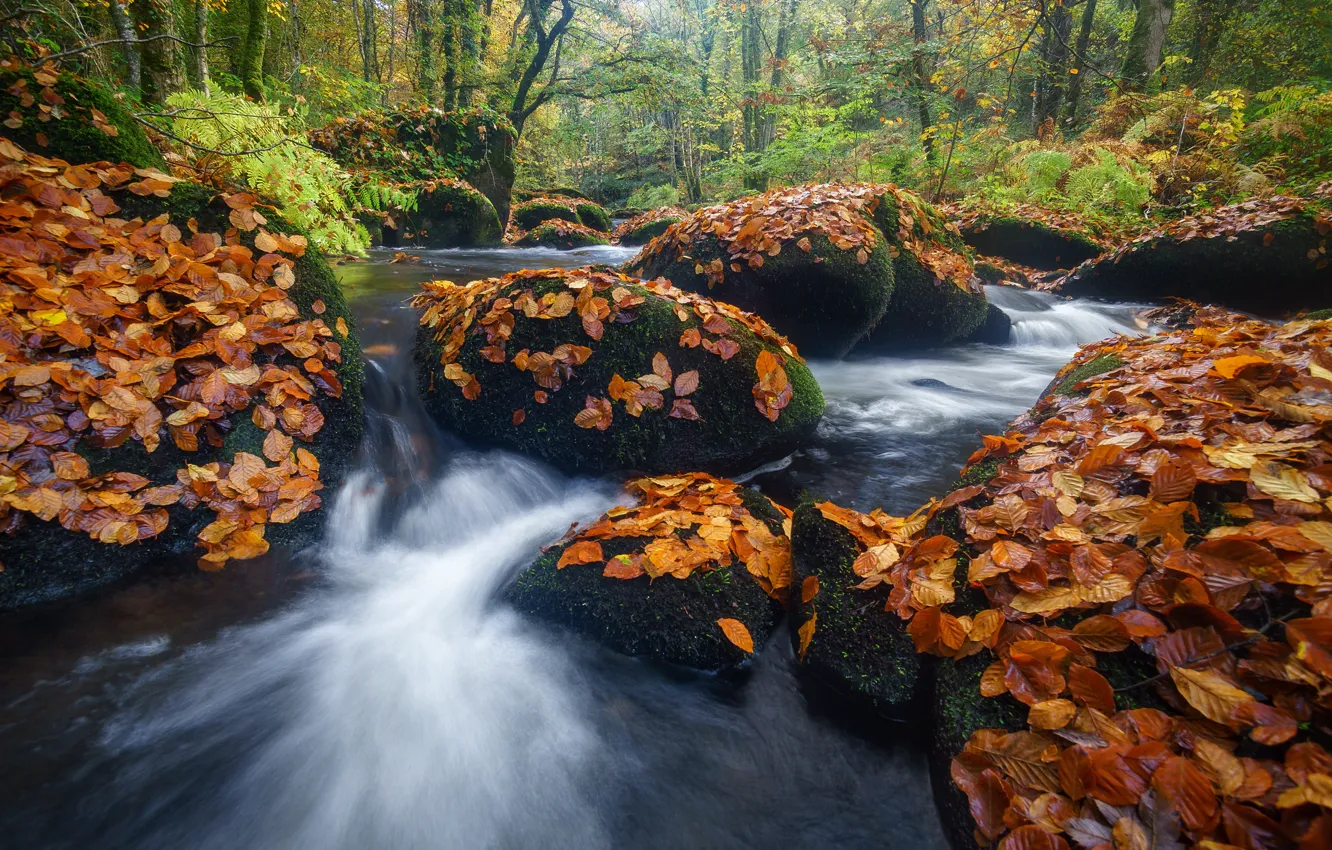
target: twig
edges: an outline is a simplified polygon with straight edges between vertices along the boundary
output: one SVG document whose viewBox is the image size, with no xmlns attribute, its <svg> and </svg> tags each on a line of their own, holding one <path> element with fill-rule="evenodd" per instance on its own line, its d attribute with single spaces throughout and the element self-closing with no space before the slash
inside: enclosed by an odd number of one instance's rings
<svg viewBox="0 0 1332 850">
<path fill-rule="evenodd" d="M 32 7 L 24 7 L 0 18 L 0 25 L 5 24 L 15 19 L 31 15 L 46 15 L 51 14 L 48 10 Z"/>
<path fill-rule="evenodd" d="M 165 39 L 196 48 L 204 48 L 219 45 L 231 41 L 237 40 L 239 36 L 230 36 L 214 41 L 201 44 L 189 41 L 170 34 L 160 34 L 144 38 L 126 39 L 110 39 L 93 42 L 68 50 L 42 57 L 40 61 L 43 63 L 55 61 L 70 56 L 87 52 L 102 46 L 120 44 L 140 44 Z"/>
<path fill-rule="evenodd" d="M 1259 630 L 1257 634 L 1237 643 L 1225 646 L 1221 649 L 1187 661 L 1178 667 L 1189 667 L 1255 643 L 1269 631 L 1273 626 L 1284 623 L 1300 612 L 1293 611 L 1283 616 L 1271 619 Z M 1133 684 L 1113 689 L 1116 693 L 1135 689 L 1168 678 L 1170 674 L 1168 671 Z"/>
<path fill-rule="evenodd" d="M 137 122 L 152 130 L 193 149 L 225 157 L 231 157 L 251 155 L 270 151 L 287 144 L 291 144 L 311 150 L 318 150 L 307 144 L 303 143 L 292 137 L 285 138 L 271 145 L 265 147 L 236 151 L 225 151 L 207 147 L 184 138 L 154 124 L 137 114 L 131 113 L 131 117 Z"/>
</svg>

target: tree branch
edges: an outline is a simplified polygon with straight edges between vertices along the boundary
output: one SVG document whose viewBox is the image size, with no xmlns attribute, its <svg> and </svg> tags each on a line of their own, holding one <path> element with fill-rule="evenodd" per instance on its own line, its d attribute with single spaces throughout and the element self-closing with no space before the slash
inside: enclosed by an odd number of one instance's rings
<svg viewBox="0 0 1332 850">
<path fill-rule="evenodd" d="M 141 44 L 163 39 L 174 41 L 184 45 L 199 48 L 204 48 L 218 45 L 237 40 L 237 36 L 229 36 L 215 41 L 202 44 L 186 40 L 170 34 L 160 34 L 144 38 L 128 39 L 110 39 L 93 42 L 79 47 L 42 57 L 40 62 L 44 63 L 87 52 L 102 46 L 122 44 Z"/>
</svg>

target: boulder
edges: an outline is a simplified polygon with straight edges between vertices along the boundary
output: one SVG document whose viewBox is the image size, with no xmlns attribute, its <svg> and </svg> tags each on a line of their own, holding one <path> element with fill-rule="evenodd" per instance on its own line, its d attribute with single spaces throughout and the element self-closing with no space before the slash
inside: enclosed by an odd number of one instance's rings
<svg viewBox="0 0 1332 850">
<path fill-rule="evenodd" d="M 1171 222 L 1148 232 L 1095 261 L 1084 264 L 1050 287 L 1070 296 L 1125 300 L 1163 300 L 1174 297 L 1275 317 L 1299 311 L 1332 307 L 1332 268 L 1328 259 L 1328 235 L 1332 228 L 1332 184 L 1326 184 L 1309 198 L 1278 197 L 1252 200 Z"/>
<path fill-rule="evenodd" d="M 70 163 L 121 162 L 144 168 L 166 168 L 165 162 L 159 150 L 147 137 L 143 128 L 121 104 L 99 84 L 67 72 L 24 69 L 0 69 L 0 114 L 6 117 L 4 137 L 33 153 L 62 159 Z"/>
<path fill-rule="evenodd" d="M 538 197 L 517 203 L 513 206 L 511 220 L 513 226 L 522 230 L 530 230 L 545 222 L 559 219 L 577 224 L 583 224 L 578 212 L 579 202 L 573 199 L 554 197 Z"/>
<path fill-rule="evenodd" d="M 844 705 L 896 719 L 905 718 L 922 681 L 924 666 L 902 621 L 893 610 L 884 610 L 887 593 L 883 586 L 866 591 L 852 588 L 861 581 L 852 566 L 863 551 L 850 530 L 824 514 L 813 502 L 802 504 L 794 514 L 791 533 L 794 576 L 792 634 L 799 662 L 797 669 L 802 679 L 828 692 Z M 834 516 L 846 514 L 829 503 L 823 503 Z"/>
<path fill-rule="evenodd" d="M 1020 204 L 1011 208 L 997 209 L 981 208 L 957 212 L 954 219 L 965 242 L 982 256 L 995 257 L 1042 271 L 1073 268 L 1081 263 L 1098 257 L 1107 247 L 1093 226 L 1078 214 L 1051 210 L 1031 204 Z"/>
<path fill-rule="evenodd" d="M 888 307 L 873 328 L 855 347 L 856 354 L 870 354 L 958 343 L 975 339 L 987 323 L 989 305 L 957 229 L 945 221 L 939 212 L 912 193 L 891 185 L 875 186 L 876 202 L 870 207 L 876 224 L 889 242 L 894 271 L 894 288 Z"/>
<path fill-rule="evenodd" d="M 72 236 L 57 243 L 45 237 L 41 270 L 20 258 L 29 252 L 4 253 L 0 264 L 27 268 L 0 276 L 0 298 L 16 307 L 0 323 L 25 323 L 27 331 L 0 330 L 0 469 L 0 552 L 0 609 L 62 599 L 121 580 L 152 565 L 195 553 L 204 569 L 220 569 L 228 559 L 256 557 L 273 544 L 296 546 L 314 539 L 322 521 L 321 498 L 330 496 L 360 447 L 362 365 L 349 311 L 330 268 L 305 238 L 247 192 L 222 193 L 156 173 L 137 176 L 122 167 L 81 166 L 67 171 L 65 162 L 24 154 L 16 162 L 0 147 L 6 170 L 29 172 L 31 193 L 65 175 L 63 212 L 48 212 L 47 222 L 67 227 Z M 6 242 L 32 243 L 31 220 L 20 211 L 38 204 L 13 183 L 0 224 Z M 124 265 L 91 265 L 89 259 L 114 247 L 150 273 L 126 275 Z M 59 275 L 63 288 L 51 289 L 51 274 Z M 171 334 L 153 334 L 167 320 Z"/>
<path fill-rule="evenodd" d="M 764 317 L 799 346 L 808 357 L 839 357 L 845 355 L 883 315 L 893 291 L 892 250 L 868 215 L 878 196 L 868 186 L 814 185 L 777 190 L 700 210 L 666 229 L 625 266 L 630 273 L 646 278 L 664 277 L 680 288 L 706 292 Z"/>
<path fill-rule="evenodd" d="M 530 454 L 572 473 L 594 474 L 616 470 L 636 470 L 651 474 L 700 469 L 721 474 L 740 472 L 785 456 L 812 434 L 825 407 L 821 390 L 793 347 L 761 319 L 727 305 L 675 289 L 664 281 L 641 281 L 602 267 L 525 271 L 461 286 L 446 282 L 429 283 L 413 303 L 424 311 L 414 354 L 425 407 L 442 426 L 466 438 Z"/>
<path fill-rule="evenodd" d="M 524 233 L 515 240 L 513 244 L 524 247 L 548 247 L 567 250 L 596 245 L 607 245 L 609 241 L 605 234 L 579 224 L 557 218 L 542 223 Z"/>
<path fill-rule="evenodd" d="M 387 110 L 370 110 L 351 117 L 343 117 L 310 134 L 312 145 L 328 153 L 344 167 L 364 179 L 375 179 L 394 184 L 426 182 L 445 177 L 466 181 L 489 199 L 501 224 L 508 221 L 515 170 L 514 150 L 518 136 L 507 118 L 485 107 L 446 111 L 424 106 L 405 106 Z"/>
<path fill-rule="evenodd" d="M 668 206 L 637 214 L 617 226 L 613 234 L 615 241 L 624 246 L 636 246 L 643 245 L 660 235 L 671 225 L 687 217 L 689 212 L 680 207 Z"/>
<path fill-rule="evenodd" d="M 498 245 L 502 242 L 503 229 L 494 206 L 486 196 L 466 182 L 451 178 L 441 178 L 415 184 L 416 208 L 411 211 L 400 211 L 393 217 L 396 231 L 391 237 L 386 233 L 382 241 L 392 245 L 407 243 L 430 248 L 470 247 Z"/>
<path fill-rule="evenodd" d="M 1012 321 L 1008 314 L 994 304 L 988 303 L 985 322 L 972 338 L 976 342 L 994 345 L 1006 345 L 1012 338 Z"/>
<path fill-rule="evenodd" d="M 523 614 L 566 628 L 625 654 L 708 671 L 721 671 L 744 664 L 764 646 L 777 624 L 790 582 L 790 545 L 783 531 L 784 512 L 758 492 L 702 473 L 630 481 L 626 488 L 638 498 L 636 506 L 612 510 L 598 521 L 558 542 L 522 573 L 505 592 L 506 599 Z"/>
<path fill-rule="evenodd" d="M 611 217 L 603 207 L 591 201 L 583 200 L 576 204 L 576 210 L 579 220 L 583 225 L 592 229 L 609 235 L 613 228 Z"/>
</svg>

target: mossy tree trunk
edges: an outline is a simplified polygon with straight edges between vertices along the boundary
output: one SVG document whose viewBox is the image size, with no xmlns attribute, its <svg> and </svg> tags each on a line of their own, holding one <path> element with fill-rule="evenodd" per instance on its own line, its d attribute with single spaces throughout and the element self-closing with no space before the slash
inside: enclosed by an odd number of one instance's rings
<svg viewBox="0 0 1332 850">
<path fill-rule="evenodd" d="M 130 13 L 139 38 L 139 50 L 142 67 L 141 89 L 143 98 L 147 103 L 164 104 L 167 97 L 183 89 L 185 83 L 180 46 L 177 40 L 173 11 L 169 0 L 130 0 Z"/>
<path fill-rule="evenodd" d="M 248 19 L 241 55 L 240 74 L 244 95 L 256 101 L 264 101 L 263 74 L 263 59 L 268 33 L 267 17 L 268 13 L 266 0 L 246 0 Z"/>
<path fill-rule="evenodd" d="M 913 96 L 921 125 L 921 136 L 923 148 L 927 158 L 932 163 L 935 158 L 935 150 L 933 128 L 928 99 L 930 73 L 923 46 L 928 39 L 926 29 L 925 8 L 930 0 L 911 0 L 913 46 Z"/>
<path fill-rule="evenodd" d="M 193 0 L 192 6 L 193 22 L 193 40 L 195 45 L 188 50 L 190 62 L 187 70 L 191 87 L 206 93 L 209 89 L 207 51 L 205 47 L 208 37 L 208 19 L 209 11 L 206 0 Z"/>
<path fill-rule="evenodd" d="M 433 105 L 435 96 L 436 79 L 435 46 L 435 13 L 433 0 L 409 0 L 408 7 L 409 21 L 415 32 L 417 58 L 416 65 L 416 92 L 429 104 Z"/>
<path fill-rule="evenodd" d="M 1120 76 L 1122 86 L 1131 89 L 1141 89 L 1146 87 L 1152 75 L 1162 63 L 1166 34 L 1174 13 L 1175 0 L 1138 0 L 1138 10 Z"/>
<path fill-rule="evenodd" d="M 1064 80 L 1068 75 L 1069 46 L 1072 18 L 1069 8 L 1063 4 L 1046 8 L 1041 19 L 1041 42 L 1039 50 L 1042 68 L 1037 84 L 1036 110 L 1033 118 L 1034 130 L 1039 136 L 1041 126 L 1048 121 L 1053 121 L 1059 110 L 1064 96 Z"/>
<path fill-rule="evenodd" d="M 120 4 L 120 0 L 109 0 L 108 5 L 109 16 L 118 37 L 123 43 L 121 48 L 126 67 L 125 84 L 131 89 L 140 90 L 142 85 L 141 65 L 134 28 L 126 11 Z"/>
<path fill-rule="evenodd" d="M 1074 50 L 1072 70 L 1076 72 L 1070 78 L 1066 103 L 1066 112 L 1065 121 L 1069 126 L 1076 122 L 1083 73 L 1086 68 L 1086 57 L 1097 4 L 1097 0 L 1085 0 L 1078 38 Z"/>
</svg>

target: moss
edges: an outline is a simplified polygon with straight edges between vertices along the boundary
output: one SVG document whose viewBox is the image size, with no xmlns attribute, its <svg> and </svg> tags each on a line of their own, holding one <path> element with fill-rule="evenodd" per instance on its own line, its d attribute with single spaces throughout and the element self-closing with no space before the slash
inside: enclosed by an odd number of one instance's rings
<svg viewBox="0 0 1332 850">
<path fill-rule="evenodd" d="M 673 224 L 681 220 L 677 218 L 667 217 L 646 223 L 623 234 L 619 240 L 621 245 L 630 246 L 643 245 L 660 235 Z"/>
<path fill-rule="evenodd" d="M 3 135 L 30 151 L 76 163 L 87 163 L 100 161 L 123 162 L 139 167 L 167 167 L 161 153 L 126 109 L 108 91 L 97 84 L 67 72 L 61 73 L 52 88 L 65 102 L 58 105 L 63 114 L 61 118 L 44 122 L 39 120 L 38 104 L 43 104 L 41 85 L 30 70 L 0 70 L 0 114 L 8 118 L 13 111 L 23 120 L 18 128 L 6 128 Z M 113 137 L 94 125 L 92 109 L 99 110 L 118 133 Z M 29 107 L 21 105 L 24 90 L 37 101 Z M 47 140 L 44 146 L 38 138 L 39 134 Z"/>
<path fill-rule="evenodd" d="M 798 589 L 806 577 L 817 577 L 820 592 L 807 604 L 795 592 L 791 633 L 798 652 L 798 630 L 812 615 L 817 617 L 814 634 L 797 672 L 808 682 L 829 691 L 856 708 L 895 718 L 905 717 L 925 672 L 926 658 L 917 654 L 903 622 L 893 612 L 884 610 L 885 590 L 860 591 L 850 587 L 859 581 L 851 567 L 860 550 L 850 533 L 824 517 L 812 502 L 798 507 L 792 522 L 793 586 Z"/>
<path fill-rule="evenodd" d="M 561 219 L 578 223 L 582 223 L 578 215 L 577 206 L 573 201 L 540 198 L 516 204 L 512 210 L 512 220 L 517 227 L 529 230 L 537 227 L 545 222 L 556 219 Z"/>
<path fill-rule="evenodd" d="M 470 186 L 430 183 L 418 194 L 416 211 L 402 215 L 406 241 L 432 248 L 468 247 L 497 245 L 501 243 L 503 234 L 500 220 L 494 206 L 488 198 Z"/>
<path fill-rule="evenodd" d="M 57 525 L 29 519 L 20 533 L 3 539 L 5 571 L 0 572 L 0 610 L 63 599 L 115 583 L 159 565 L 190 569 L 201 550 L 195 546 L 195 534 L 215 517 L 206 507 L 192 512 L 173 506 L 167 528 L 159 537 L 126 547 L 103 544 Z M 342 347 L 342 363 L 335 369 L 344 388 L 341 398 L 315 397 L 326 423 L 312 443 L 296 442 L 319 458 L 326 506 L 349 469 L 359 449 L 363 428 L 362 400 L 364 376 L 359 344 L 353 330 L 348 338 L 335 337 Z M 95 474 L 119 470 L 143 475 L 155 483 L 172 483 L 183 464 L 227 460 L 238 450 L 262 456 L 263 432 L 245 412 L 231 416 L 232 430 L 224 435 L 221 449 L 184 453 L 166 438 L 151 455 L 138 441 L 129 440 L 115 449 L 77 447 Z M 118 217 L 151 219 L 165 212 L 184 231 L 190 218 L 195 218 L 201 232 L 226 232 L 228 209 L 211 190 L 193 183 L 178 183 L 167 198 L 142 197 L 119 191 L 113 197 L 123 208 Z M 295 263 L 296 284 L 289 292 L 303 319 L 316 319 L 313 302 L 322 300 L 325 310 L 318 316 L 332 328 L 341 317 L 351 326 L 352 317 L 330 266 L 313 246 Z M 268 525 L 266 537 L 272 544 L 296 547 L 311 543 L 320 532 L 328 510 L 303 514 L 292 523 Z M 291 234 L 300 232 L 272 211 L 265 211 L 268 229 Z M 255 234 L 242 234 L 242 242 L 252 248 Z"/>
<path fill-rule="evenodd" d="M 667 576 L 651 581 L 645 576 L 626 581 L 602 576 L 603 563 L 571 565 L 559 570 L 555 566 L 566 545 L 549 551 L 518 576 L 505 592 L 506 599 L 522 613 L 572 630 L 617 651 L 662 662 L 713 671 L 734 667 L 752 657 L 726 640 L 716 623 L 719 618 L 735 618 L 746 625 L 757 649 L 770 638 L 782 610 L 738 564 L 706 573 L 696 572 L 684 580 Z M 780 533 L 780 516 L 765 498 L 753 491 L 746 491 L 745 505 L 761 508 L 754 514 L 768 523 L 775 533 Z M 647 538 L 616 538 L 600 542 L 607 558 L 642 550 Z"/>
<path fill-rule="evenodd" d="M 1297 318 L 1302 320 L 1317 321 L 1332 319 L 1332 308 L 1325 308 L 1327 309 L 1316 310 L 1300 314 Z"/>
<path fill-rule="evenodd" d="M 612 229 L 611 216 L 599 205 L 590 201 L 584 201 L 576 204 L 576 210 L 580 223 L 592 229 L 608 234 Z"/>
<path fill-rule="evenodd" d="M 1064 228 L 1054 227 L 1036 220 L 1007 216 L 983 219 L 962 231 L 964 240 L 980 254 L 998 257 L 1026 266 L 1043 270 L 1069 269 L 1100 255 L 1102 249 L 1093 236 Z"/>
<path fill-rule="evenodd" d="M 1057 385 L 1050 391 L 1055 395 L 1066 397 L 1074 396 L 1078 392 L 1076 388 L 1079 383 L 1090 378 L 1107 373 L 1123 366 L 1125 362 L 1115 354 L 1103 354 L 1068 372 L 1063 378 L 1059 379 Z"/>
<path fill-rule="evenodd" d="M 1136 245 L 1121 256 L 1110 255 L 1094 263 L 1085 264 L 1063 279 L 1061 290 L 1064 295 L 1122 300 L 1160 300 L 1175 297 L 1276 317 L 1304 310 L 1322 310 L 1332 304 L 1332 263 L 1318 268 L 1319 251 L 1327 249 L 1327 237 L 1319 232 L 1311 209 L 1292 218 L 1237 234 L 1233 242 L 1225 235 L 1184 240 L 1158 238 Z"/>
<path fill-rule="evenodd" d="M 695 270 L 696 265 L 705 266 L 716 259 L 730 260 L 713 234 L 697 236 L 688 256 L 676 261 L 673 248 L 645 258 L 641 254 L 629 263 L 630 272 L 644 278 L 664 277 L 681 289 L 698 291 L 760 315 L 791 340 L 807 357 L 839 357 L 845 355 L 883 315 L 893 291 L 893 265 L 887 249 L 881 244 L 869 252 L 867 263 L 858 263 L 856 252 L 837 248 L 823 235 L 810 236 L 811 250 L 804 252 L 793 243 L 785 244 L 779 254 L 767 258 L 758 270 L 743 265 L 739 272 L 728 269 L 722 283 L 709 288 L 706 277 Z"/>
<path fill-rule="evenodd" d="M 571 250 L 588 246 L 609 244 L 609 240 L 603 235 L 590 230 L 571 229 L 567 221 L 558 220 L 544 222 L 526 233 L 514 243 L 519 246 L 528 247 L 549 247 L 564 250 Z"/>
<path fill-rule="evenodd" d="M 903 251 L 893 260 L 895 284 L 889 306 L 877 324 L 856 347 L 857 354 L 951 344 L 972 339 L 985 327 L 989 313 L 989 306 L 983 291 L 967 292 L 949 281 L 939 281 L 908 252 Z"/>
<path fill-rule="evenodd" d="M 794 396 L 773 424 L 756 409 L 751 391 L 756 379 L 753 365 L 760 350 L 778 351 L 738 324 L 729 336 L 740 345 L 740 351 L 727 362 L 703 349 L 678 346 L 681 331 L 700 326 L 692 311 L 683 323 L 673 312 L 674 304 L 637 286 L 628 288 L 647 297 L 630 324 L 608 323 L 600 342 L 587 337 L 576 314 L 553 320 L 530 320 L 519 316 L 507 349 L 511 355 L 524 349 L 549 352 L 565 342 L 593 347 L 593 355 L 560 390 L 549 392 L 546 405 L 535 404 L 533 377 L 508 363 L 493 364 L 480 358 L 484 337 L 471 332 L 457 362 L 476 377 L 482 389 L 477 401 L 467 401 L 453 384 L 443 379 L 439 348 L 429 331 L 418 332 L 415 360 L 425 408 L 444 426 L 467 438 L 504 447 L 541 458 L 569 472 L 594 474 L 614 470 L 637 470 L 645 472 L 706 471 L 716 474 L 735 474 L 789 454 L 812 434 L 825 407 L 822 393 L 807 366 L 792 360 L 785 366 Z M 640 418 L 631 417 L 620 403 L 614 403 L 614 423 L 605 431 L 579 428 L 573 421 L 588 396 L 608 397 L 607 386 L 615 373 L 628 380 L 652 371 L 653 355 L 663 352 L 676 374 L 698 369 L 701 382 L 691 397 L 702 421 L 668 418 L 668 410 L 644 410 Z M 538 297 L 563 283 L 537 280 L 532 288 Z M 514 426 L 513 412 L 523 408 L 525 421 Z"/>
</svg>

